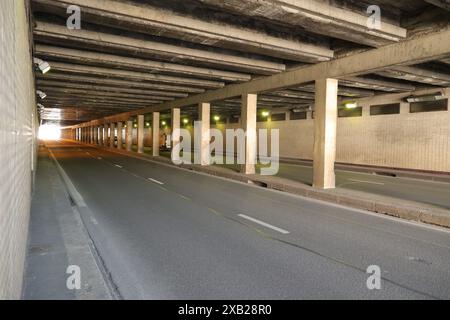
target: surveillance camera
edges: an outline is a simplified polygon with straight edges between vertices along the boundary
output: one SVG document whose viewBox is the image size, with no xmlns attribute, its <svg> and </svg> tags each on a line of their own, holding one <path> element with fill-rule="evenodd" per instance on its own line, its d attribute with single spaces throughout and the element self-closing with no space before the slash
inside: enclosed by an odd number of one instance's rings
<svg viewBox="0 0 450 320">
<path fill-rule="evenodd" d="M 41 71 L 43 73 L 41 74 L 45 74 L 52 69 L 49 63 L 38 58 L 34 58 L 33 60 L 37 67 L 37 69 Z"/>
</svg>

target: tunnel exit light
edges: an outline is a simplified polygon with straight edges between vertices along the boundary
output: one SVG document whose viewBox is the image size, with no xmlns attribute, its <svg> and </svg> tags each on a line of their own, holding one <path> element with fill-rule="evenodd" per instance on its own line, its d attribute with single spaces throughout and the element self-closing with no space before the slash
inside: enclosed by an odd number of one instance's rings
<svg viewBox="0 0 450 320">
<path fill-rule="evenodd" d="M 39 129 L 39 139 L 47 141 L 51 141 L 58 140 L 61 138 L 61 129 L 59 126 L 55 125 L 41 125 Z"/>
</svg>

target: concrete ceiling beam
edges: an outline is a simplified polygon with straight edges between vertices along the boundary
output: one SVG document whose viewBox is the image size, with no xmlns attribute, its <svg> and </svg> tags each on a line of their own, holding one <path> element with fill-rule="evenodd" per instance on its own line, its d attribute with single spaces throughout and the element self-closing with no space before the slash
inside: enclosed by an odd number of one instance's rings
<svg viewBox="0 0 450 320">
<path fill-rule="evenodd" d="M 439 72 L 427 70 L 422 68 L 411 66 L 400 66 L 402 67 L 397 67 L 377 73 L 378 74 L 387 77 L 416 82 L 432 85 L 441 86 L 450 86 L 450 75 Z"/>
<path fill-rule="evenodd" d="M 161 59 L 173 63 L 178 63 L 198 65 L 221 69 L 236 70 L 242 72 L 248 72 L 258 74 L 271 74 L 278 73 L 285 70 L 285 65 L 260 59 L 249 58 L 228 54 L 173 45 L 154 41 L 146 40 L 84 29 L 78 30 L 70 30 L 64 25 L 59 25 L 45 22 L 37 19 L 34 31 L 34 36 L 35 40 L 53 45 L 58 45 L 62 43 L 79 48 L 88 48 L 107 53 L 122 52 L 138 57 Z"/>
<path fill-rule="evenodd" d="M 202 93 L 206 91 L 204 89 L 185 86 L 176 86 L 160 84 L 140 82 L 135 81 L 131 80 L 129 81 L 125 80 L 111 79 L 103 77 L 77 76 L 78 75 L 67 75 L 59 73 L 48 73 L 44 75 L 40 74 L 36 74 L 36 79 L 47 80 L 52 80 L 59 81 L 70 84 L 71 83 L 84 83 L 104 85 L 116 87 L 131 88 L 147 89 L 154 90 L 160 90 L 175 95 L 181 95 L 182 98 L 186 93 Z"/>
<path fill-rule="evenodd" d="M 71 5 L 81 6 L 85 21 L 123 29 L 190 42 L 222 48 L 236 50 L 290 60 L 312 63 L 330 60 L 333 56 L 333 51 L 326 47 L 291 39 L 276 37 L 254 30 L 250 30 L 236 26 L 202 20 L 187 16 L 183 16 L 171 11 L 165 10 L 147 5 L 136 5 L 130 2 L 110 0 L 72 0 L 68 1 L 56 0 L 33 0 L 35 4 L 47 11 L 52 11 L 66 16 L 66 8 Z"/>
<path fill-rule="evenodd" d="M 176 93 L 163 91 L 147 90 L 133 89 L 121 87 L 117 87 L 97 85 L 91 84 L 71 83 L 54 81 L 46 80 L 42 80 L 38 79 L 36 82 L 37 86 L 52 87 L 69 88 L 90 90 L 107 92 L 135 94 L 140 95 L 153 96 L 168 97 L 173 98 L 178 97 L 182 98 L 188 96 L 188 94 L 180 93 Z"/>
<path fill-rule="evenodd" d="M 37 88 L 45 92 L 49 89 L 54 91 L 58 89 L 65 90 L 75 89 L 84 91 L 86 94 L 90 94 L 94 95 L 98 93 L 98 95 L 114 97 L 122 97 L 136 99 L 143 99 L 141 100 L 150 99 L 164 101 L 170 101 L 176 98 L 172 96 L 158 95 L 154 93 L 136 90 L 137 91 L 128 89 L 118 89 L 98 86 L 80 85 L 72 85 L 67 86 L 67 84 L 56 85 L 58 84 L 44 83 L 37 81 Z"/>
<path fill-rule="evenodd" d="M 328 1 L 302 0 L 198 0 L 203 3 L 231 12 L 253 17 L 257 17 L 272 20 L 294 26 L 298 26 L 315 33 L 346 40 L 361 44 L 377 47 L 405 39 L 407 34 L 407 30 L 391 23 L 382 20 L 381 29 L 368 28 L 367 24 L 369 15 L 364 11 L 358 13 L 331 5 Z"/>
<path fill-rule="evenodd" d="M 338 95 L 344 97 L 367 97 L 374 96 L 375 92 L 372 90 L 364 89 L 353 87 L 349 87 L 342 85 L 341 80 L 340 83 L 338 87 Z M 314 97 L 315 89 L 315 85 L 313 84 L 309 84 L 307 85 L 303 85 L 299 87 L 293 88 L 290 89 L 299 92 L 308 93 L 312 93 Z"/>
<path fill-rule="evenodd" d="M 53 72 L 55 71 L 80 75 L 84 75 L 111 78 L 115 78 L 133 80 L 144 81 L 168 84 L 183 85 L 187 85 L 211 89 L 218 88 L 222 88 L 225 84 L 221 82 L 199 79 L 188 78 L 159 75 L 149 73 L 116 69 L 105 68 L 80 65 L 57 62 L 51 61 L 47 61 L 50 63 Z"/>
<path fill-rule="evenodd" d="M 141 96 L 125 94 L 90 90 L 81 90 L 70 88 L 41 87 L 38 88 L 43 91 L 48 95 L 55 94 L 68 94 L 89 96 L 100 97 L 116 98 L 126 100 L 132 102 L 137 102 L 141 101 L 145 103 L 145 102 L 149 101 L 158 102 L 171 101 L 174 99 L 167 97 L 145 96 Z"/>
<path fill-rule="evenodd" d="M 340 80 L 340 84 L 348 87 L 352 87 L 365 89 L 382 91 L 389 92 L 399 92 L 412 91 L 416 88 L 412 85 L 399 83 L 391 81 L 387 81 L 369 78 L 367 77 L 349 77 Z"/>
<path fill-rule="evenodd" d="M 35 55 L 45 60 L 54 60 L 67 62 L 77 64 L 87 65 L 137 71 L 147 71 L 153 73 L 163 73 L 181 75 L 192 77 L 197 77 L 232 82 L 242 82 L 251 80 L 251 76 L 247 74 L 204 68 L 188 66 L 136 58 L 126 57 L 109 54 L 86 51 L 39 44 L 37 44 L 35 50 Z"/>
<path fill-rule="evenodd" d="M 448 0 L 424 0 L 428 3 L 438 7 L 444 9 L 448 11 L 450 11 L 450 1 Z"/>
<path fill-rule="evenodd" d="M 159 100 L 151 100 L 149 99 L 145 101 L 141 100 L 136 100 L 124 98 L 112 97 L 93 95 L 84 94 L 79 93 L 61 92 L 48 92 L 48 100 L 41 101 L 44 105 L 53 99 L 64 100 L 87 101 L 93 102 L 98 101 L 109 103 L 116 103 L 123 104 L 138 105 L 143 107 L 160 103 L 163 103 Z"/>
<path fill-rule="evenodd" d="M 229 85 L 222 89 L 214 90 L 154 106 L 132 112 L 136 114 L 174 108 L 180 108 L 201 103 L 217 101 L 241 96 L 247 93 L 256 93 L 293 87 L 323 78 L 342 79 L 374 73 L 401 65 L 412 65 L 445 58 L 450 54 L 450 30 L 446 30 L 416 38 L 340 58 L 330 61 L 292 69 L 283 73 L 255 79 L 245 83 Z M 126 118 L 130 114 L 119 114 L 106 120 Z M 100 122 L 105 120 L 100 118 Z"/>
</svg>

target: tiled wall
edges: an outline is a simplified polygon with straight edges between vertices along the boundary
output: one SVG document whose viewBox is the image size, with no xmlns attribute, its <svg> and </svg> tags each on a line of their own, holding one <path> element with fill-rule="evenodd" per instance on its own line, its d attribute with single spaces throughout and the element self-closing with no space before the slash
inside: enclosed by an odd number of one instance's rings
<svg viewBox="0 0 450 320">
<path fill-rule="evenodd" d="M 0 0 L 0 7 L 0 172 L 0 299 L 15 299 L 21 297 L 21 292 L 26 245 L 32 187 L 33 171 L 35 167 L 35 137 L 36 119 L 34 85 L 29 37 L 28 2 L 23 0 Z"/>
</svg>

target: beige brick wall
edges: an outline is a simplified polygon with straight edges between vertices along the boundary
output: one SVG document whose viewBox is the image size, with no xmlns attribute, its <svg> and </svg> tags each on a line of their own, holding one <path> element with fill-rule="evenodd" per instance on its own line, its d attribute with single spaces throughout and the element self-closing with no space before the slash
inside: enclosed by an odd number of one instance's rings
<svg viewBox="0 0 450 320">
<path fill-rule="evenodd" d="M 26 248 L 33 173 L 35 166 L 35 157 L 34 144 L 36 122 L 34 84 L 32 70 L 32 60 L 29 41 L 28 2 L 21 0 L 0 0 L 0 135 L 0 299 L 16 299 L 21 297 L 21 292 Z"/>
<path fill-rule="evenodd" d="M 369 106 L 372 105 L 399 102 L 408 94 L 393 94 L 358 100 L 359 105 L 363 107 L 363 117 L 349 118 L 339 118 L 337 128 L 337 162 L 353 164 L 420 170 L 444 172 L 450 172 L 450 111 L 419 113 L 410 114 L 408 103 L 401 103 L 401 114 L 391 115 L 370 116 Z M 280 156 L 288 158 L 307 159 L 311 160 L 313 155 L 314 131 L 314 119 L 259 123 L 257 128 L 275 128 L 280 129 Z M 440 89 L 417 92 L 417 94 L 434 93 Z M 450 88 L 441 90 L 446 96 L 450 98 Z M 227 127 L 235 128 L 239 126 L 234 124 Z M 224 129 L 224 125 L 218 127 Z"/>
</svg>

